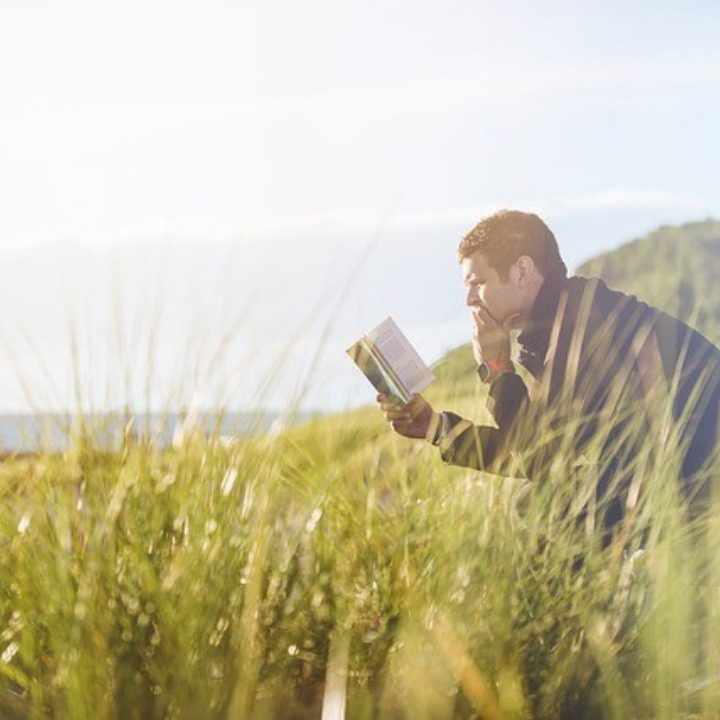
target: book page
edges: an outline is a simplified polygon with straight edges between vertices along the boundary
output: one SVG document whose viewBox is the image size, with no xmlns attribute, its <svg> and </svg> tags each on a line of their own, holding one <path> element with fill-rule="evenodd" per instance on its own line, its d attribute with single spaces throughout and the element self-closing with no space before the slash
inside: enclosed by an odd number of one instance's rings
<svg viewBox="0 0 720 720">
<path fill-rule="evenodd" d="M 405 403 L 410 400 L 412 394 L 403 386 L 373 345 L 367 338 L 364 337 L 347 349 L 347 353 L 371 383 L 380 393 L 397 398 L 400 402 Z"/>
<path fill-rule="evenodd" d="M 417 352 L 396 324 L 392 318 L 388 318 L 367 334 L 368 340 L 373 344 L 396 375 L 400 382 L 411 394 L 419 392 L 425 388 L 434 380 L 434 376 Z"/>
</svg>

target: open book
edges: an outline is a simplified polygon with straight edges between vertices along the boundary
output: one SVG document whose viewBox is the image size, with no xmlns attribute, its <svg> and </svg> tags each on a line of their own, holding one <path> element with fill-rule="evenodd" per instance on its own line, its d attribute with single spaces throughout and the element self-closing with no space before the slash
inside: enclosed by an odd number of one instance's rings
<svg viewBox="0 0 720 720">
<path fill-rule="evenodd" d="M 375 328 L 365 334 L 347 350 L 348 354 L 373 385 L 380 393 L 393 396 L 403 403 L 409 402 L 413 394 L 421 392 L 436 378 L 414 348 L 391 318 L 387 318 Z"/>
</svg>

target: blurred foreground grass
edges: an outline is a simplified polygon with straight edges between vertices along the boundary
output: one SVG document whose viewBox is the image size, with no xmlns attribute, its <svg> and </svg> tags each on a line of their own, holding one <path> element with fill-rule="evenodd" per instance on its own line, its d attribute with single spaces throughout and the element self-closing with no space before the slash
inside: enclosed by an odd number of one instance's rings
<svg viewBox="0 0 720 720">
<path fill-rule="evenodd" d="M 588 524 L 576 522 L 593 481 L 591 473 L 554 474 L 529 490 L 522 482 L 444 466 L 433 448 L 393 436 L 373 407 L 321 420 L 282 433 L 238 441 L 189 435 L 179 447 L 163 450 L 128 436 L 116 453 L 98 450 L 90 427 L 62 454 L 5 461 L 0 472 L 0 716 L 11 718 L 459 718 L 720 718 L 720 514 L 717 509 L 689 524 L 677 499 L 674 460 L 661 452 L 648 455 L 636 469 L 645 491 L 621 538 L 606 548 Z M 478 402 L 474 385 L 440 383 L 431 401 L 471 414 Z M 451 362 L 468 363 L 462 352 Z"/>
</svg>

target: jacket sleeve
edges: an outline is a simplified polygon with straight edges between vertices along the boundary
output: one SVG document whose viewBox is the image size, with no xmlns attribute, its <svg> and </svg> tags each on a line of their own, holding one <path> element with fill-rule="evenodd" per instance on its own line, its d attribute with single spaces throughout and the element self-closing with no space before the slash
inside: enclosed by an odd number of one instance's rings
<svg viewBox="0 0 720 720">
<path fill-rule="evenodd" d="M 497 427 L 475 425 L 469 421 L 449 412 L 442 412 L 443 425 L 439 443 L 441 456 L 444 461 L 452 464 L 490 472 L 499 472 L 502 464 L 512 450 L 516 448 L 519 441 L 517 429 L 528 400 L 528 391 L 521 377 L 514 373 L 503 373 L 491 384 L 488 399 L 488 407 L 494 417 Z"/>
</svg>

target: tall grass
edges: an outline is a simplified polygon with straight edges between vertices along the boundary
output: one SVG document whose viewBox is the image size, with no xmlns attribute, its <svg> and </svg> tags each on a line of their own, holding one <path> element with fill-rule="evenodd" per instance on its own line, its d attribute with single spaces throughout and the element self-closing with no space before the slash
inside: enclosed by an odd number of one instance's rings
<svg viewBox="0 0 720 720">
<path fill-rule="evenodd" d="M 0 707 L 3 718 L 206 718 L 720 718 L 720 512 L 716 504 L 691 520 L 677 486 L 681 448 L 671 441 L 647 443 L 625 468 L 630 484 L 624 525 L 610 538 L 600 522 L 609 497 L 596 498 L 597 462 L 611 429 L 600 427 L 580 463 L 570 449 L 578 426 L 537 427 L 535 446 L 554 448 L 543 477 L 530 484 L 518 476 L 523 457 L 500 477 L 443 465 L 433 448 L 392 435 L 376 410 L 369 407 L 274 433 L 233 440 L 188 430 L 169 448 L 127 431 L 109 450 L 103 432 L 85 418 L 63 453 L 43 452 L 0 465 Z M 473 415 L 482 399 L 464 380 L 454 383 L 446 377 L 428 395 L 433 403 Z M 641 413 L 630 410 L 628 432 L 638 433 Z M 468 364 L 469 354 L 460 352 L 452 362 Z"/>
<path fill-rule="evenodd" d="M 442 466 L 431 449 L 391 436 L 373 411 L 358 411 L 285 432 L 228 444 L 217 437 L 189 436 L 178 448 L 160 449 L 127 437 L 117 453 L 95 448 L 92 433 L 77 439 L 62 456 L 48 454 L 4 464 L 1 470 L 0 637 L 2 708 L 6 717 L 131 718 L 319 717 L 333 685 L 341 688 L 345 717 L 570 717 L 647 718 L 717 717 L 720 706 L 720 621 L 718 609 L 720 518 L 716 508 L 690 524 L 678 499 L 673 457 L 647 453 L 632 471 L 647 487 L 619 539 L 605 546 L 578 499 L 592 496 L 593 473 L 581 468 L 519 492 L 523 483 Z"/>
</svg>

